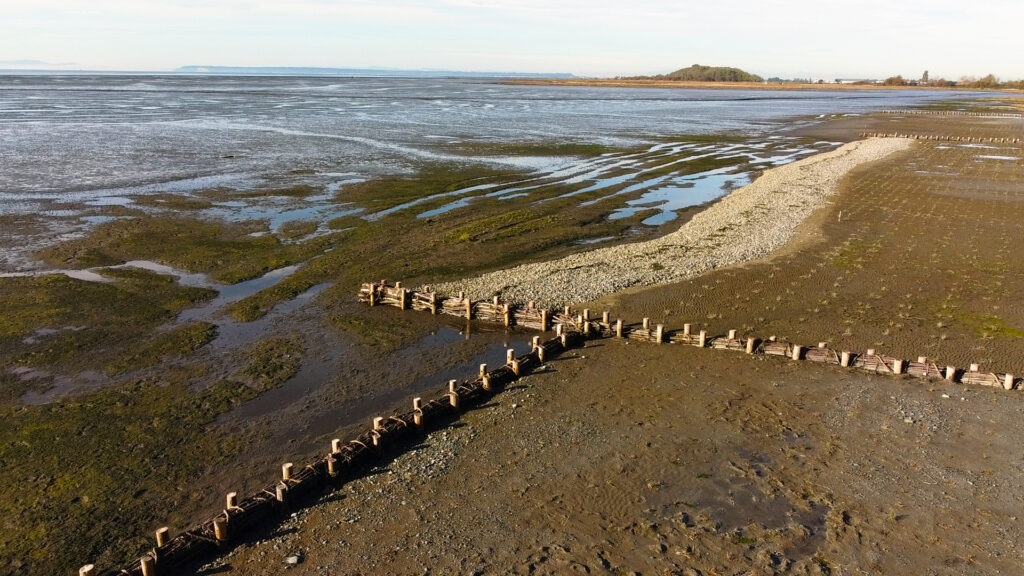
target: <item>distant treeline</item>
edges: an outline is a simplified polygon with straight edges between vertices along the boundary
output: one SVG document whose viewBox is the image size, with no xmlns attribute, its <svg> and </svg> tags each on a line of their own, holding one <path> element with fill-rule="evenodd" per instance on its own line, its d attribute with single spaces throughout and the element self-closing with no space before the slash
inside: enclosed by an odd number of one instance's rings
<svg viewBox="0 0 1024 576">
<path fill-rule="evenodd" d="M 695 64 L 689 67 L 680 69 L 664 75 L 636 77 L 642 79 L 670 80 L 679 81 L 720 82 L 763 82 L 761 77 L 733 67 L 717 67 Z"/>
<path fill-rule="evenodd" d="M 963 77 L 957 81 L 949 80 L 942 78 L 930 78 L 927 70 L 920 80 L 906 79 L 899 75 L 884 79 L 883 84 L 889 86 L 928 86 L 951 87 L 986 89 L 1024 89 L 1024 80 L 1008 81 L 1002 81 L 993 74 L 989 74 L 981 78 Z"/>
</svg>

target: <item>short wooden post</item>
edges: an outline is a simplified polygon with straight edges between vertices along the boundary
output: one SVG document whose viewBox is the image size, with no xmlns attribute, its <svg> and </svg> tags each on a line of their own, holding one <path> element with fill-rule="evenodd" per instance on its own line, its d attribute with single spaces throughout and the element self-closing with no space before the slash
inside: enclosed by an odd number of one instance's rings
<svg viewBox="0 0 1024 576">
<path fill-rule="evenodd" d="M 918 363 L 922 363 L 922 364 L 927 362 L 927 357 L 925 356 L 919 356 L 917 360 Z"/>
<path fill-rule="evenodd" d="M 866 350 L 866 355 L 871 356 L 875 356 L 875 349 L 870 349 L 870 348 Z"/>
<path fill-rule="evenodd" d="M 698 346 L 702 348 L 706 346 L 706 335 L 707 337 L 706 331 L 702 330 L 699 332 L 698 341 Z"/>
<path fill-rule="evenodd" d="M 1008 373 L 1004 375 L 1003 386 L 1005 390 L 1012 390 L 1014 386 L 1014 375 Z"/>
<path fill-rule="evenodd" d="M 590 322 L 586 320 L 583 320 L 582 325 L 582 331 L 584 335 L 585 336 L 589 336 L 590 332 Z"/>
<path fill-rule="evenodd" d="M 155 531 L 156 546 L 159 548 L 165 546 L 169 539 L 169 535 L 170 529 L 167 527 L 162 527 Z"/>
<path fill-rule="evenodd" d="M 616 321 L 615 329 L 616 337 L 621 339 L 623 336 L 623 322 L 621 318 Z"/>
<path fill-rule="evenodd" d="M 849 367 L 851 359 L 851 353 L 847 351 L 844 351 L 841 353 L 840 364 L 843 367 Z"/>
<path fill-rule="evenodd" d="M 338 476 L 337 463 L 336 459 L 334 455 L 328 455 L 326 459 L 328 473 L 329 477 L 334 478 Z"/>
<path fill-rule="evenodd" d="M 548 311 L 545 309 L 540 311 L 541 321 L 541 331 L 545 333 L 548 329 Z"/>
<path fill-rule="evenodd" d="M 560 323 L 556 325 L 556 336 L 562 336 L 564 331 L 564 325 Z"/>
<path fill-rule="evenodd" d="M 772 335 L 767 339 L 771 342 L 775 342 L 777 341 L 777 337 L 774 335 Z"/>
<path fill-rule="evenodd" d="M 275 491 L 276 499 L 279 503 L 283 504 L 287 504 L 288 494 L 288 486 L 283 482 L 281 482 L 276 485 Z"/>
<path fill-rule="evenodd" d="M 479 369 L 479 376 L 483 376 L 487 374 L 487 365 L 485 362 L 484 364 L 480 364 Z"/>
<path fill-rule="evenodd" d="M 225 506 L 226 510 L 237 508 L 237 492 L 230 492 L 226 494 L 225 502 Z"/>
<path fill-rule="evenodd" d="M 582 318 L 584 322 L 588 322 L 590 319 L 590 310 L 588 309 L 584 309 L 582 314 Z"/>
<path fill-rule="evenodd" d="M 827 348 L 827 342 L 822 341 L 820 342 L 819 342 L 817 346 L 819 349 L 823 349 Z"/>
<path fill-rule="evenodd" d="M 414 424 L 419 428 L 423 428 L 422 400 L 419 396 L 413 399 L 413 408 L 414 412 L 413 416 L 414 420 Z"/>
<path fill-rule="evenodd" d="M 904 366 L 904 361 L 900 359 L 893 360 L 893 373 L 897 375 L 902 374 Z"/>
<path fill-rule="evenodd" d="M 650 326 L 650 322 L 649 318 L 645 317 L 642 321 L 642 326 L 643 330 L 648 331 L 649 331 Z"/>
<path fill-rule="evenodd" d="M 340 453 L 341 449 L 341 443 L 342 443 L 341 439 L 336 438 L 331 440 L 331 454 L 335 454 Z"/>
<path fill-rule="evenodd" d="M 376 285 L 372 283 L 370 285 L 369 304 L 370 308 L 371 307 L 375 306 Z"/>
<path fill-rule="evenodd" d="M 683 332 L 684 336 L 690 336 L 691 332 L 691 324 L 687 323 L 686 322 L 683 326 Z"/>
<path fill-rule="evenodd" d="M 567 349 L 568 347 L 567 334 L 563 332 L 560 336 L 561 346 L 562 344 L 563 349 Z"/>
<path fill-rule="evenodd" d="M 381 431 L 373 430 L 369 433 L 371 434 L 373 448 L 379 451 L 382 447 L 382 436 Z"/>
<path fill-rule="evenodd" d="M 293 467 L 293 463 L 286 463 L 282 465 L 282 480 L 288 481 L 287 480 L 291 479 L 291 475 Z"/>
<path fill-rule="evenodd" d="M 498 296 L 494 296 L 492 300 L 494 306 L 498 306 L 499 304 L 499 298 Z"/>
<path fill-rule="evenodd" d="M 980 368 L 979 364 L 975 363 L 971 363 L 973 364 L 970 364 L 970 372 L 978 372 Z"/>
<path fill-rule="evenodd" d="M 735 340 L 737 335 L 737 331 L 734 329 L 732 329 L 728 331 L 728 339 L 731 340 Z"/>
<path fill-rule="evenodd" d="M 226 518 L 217 516 L 213 521 L 216 541 L 223 542 L 228 540 L 228 527 Z"/>
<path fill-rule="evenodd" d="M 487 374 L 483 374 L 481 377 L 482 388 L 487 391 L 491 391 L 492 388 L 490 376 Z"/>
<path fill-rule="evenodd" d="M 803 349 L 802 346 L 797 345 L 793 345 L 792 350 L 791 356 L 792 360 L 800 360 L 801 358 Z"/>
<path fill-rule="evenodd" d="M 407 309 L 408 293 L 408 289 L 404 288 L 400 288 L 399 291 L 400 305 L 400 309 L 404 310 Z"/>
<path fill-rule="evenodd" d="M 602 323 L 605 325 L 609 325 L 610 321 L 610 315 L 608 311 L 604 311 L 602 314 Z"/>
<path fill-rule="evenodd" d="M 145 555 L 140 560 L 142 575 L 145 576 L 155 576 L 157 575 L 155 559 L 150 555 Z"/>
<path fill-rule="evenodd" d="M 571 306 L 565 306 L 564 309 L 564 315 L 568 317 L 572 316 L 571 315 Z"/>
<path fill-rule="evenodd" d="M 663 338 L 664 328 L 663 324 L 657 324 L 655 330 L 655 339 L 654 337 L 655 342 L 659 344 L 663 342 Z"/>
<path fill-rule="evenodd" d="M 949 366 L 947 365 L 945 369 L 945 380 L 950 381 L 954 380 L 956 370 L 954 366 Z"/>
<path fill-rule="evenodd" d="M 509 348 L 506 355 L 507 359 L 507 363 L 511 363 L 515 358 L 515 350 L 511 348 Z"/>
<path fill-rule="evenodd" d="M 503 311 L 503 317 L 504 325 L 506 328 L 511 326 L 511 318 L 510 305 L 505 303 Z"/>
<path fill-rule="evenodd" d="M 746 354 L 753 354 L 755 347 L 755 338 L 751 337 L 747 337 L 746 346 L 745 350 Z"/>
<path fill-rule="evenodd" d="M 432 316 L 437 314 L 437 293 L 431 291 L 430 296 L 430 306 Z"/>
<path fill-rule="evenodd" d="M 89 564 L 82 566 L 79 570 L 79 576 L 95 576 L 96 573 L 94 564 Z"/>
<path fill-rule="evenodd" d="M 459 410 L 459 395 L 455 392 L 450 392 L 448 395 L 450 404 L 454 409 Z"/>
<path fill-rule="evenodd" d="M 374 417 L 372 423 L 373 421 L 373 430 L 378 431 L 383 429 L 383 425 L 384 419 L 383 417 Z"/>
<path fill-rule="evenodd" d="M 451 379 L 450 381 L 449 379 L 448 387 L 449 393 L 456 392 L 457 392 L 457 380 L 453 379 Z"/>
<path fill-rule="evenodd" d="M 467 299 L 465 303 L 466 307 L 466 319 L 471 321 L 472 317 L 472 303 L 471 301 Z"/>
<path fill-rule="evenodd" d="M 538 336 L 534 336 L 532 340 L 533 349 L 537 354 L 539 362 L 544 362 L 544 348 L 540 343 L 540 339 Z"/>
</svg>

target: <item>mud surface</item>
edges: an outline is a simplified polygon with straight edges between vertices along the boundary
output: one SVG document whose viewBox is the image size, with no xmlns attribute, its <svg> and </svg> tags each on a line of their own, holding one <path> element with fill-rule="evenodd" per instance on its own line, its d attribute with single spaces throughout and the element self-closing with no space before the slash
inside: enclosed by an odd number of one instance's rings
<svg viewBox="0 0 1024 576">
<path fill-rule="evenodd" d="M 199 573 L 277 574 L 291 556 L 295 574 L 382 573 L 900 574 L 1004 574 L 1021 572 L 1021 459 L 1016 444 L 1024 403 L 1018 392 L 850 373 L 837 368 L 677 346 L 604 341 L 557 360 L 447 431 L 438 433 L 369 478 L 352 482 L 314 508 L 299 512 L 273 535 L 243 546 Z M 646 315 L 676 328 L 686 321 L 720 334 L 732 328 L 762 336 L 772 333 L 804 344 L 827 340 L 834 348 L 875 348 L 906 357 L 926 355 L 963 366 L 968 362 L 1024 373 L 1021 296 L 1024 260 L 1013 247 L 1022 234 L 1022 162 L 978 156 L 1021 156 L 1020 148 L 993 153 L 970 146 L 923 142 L 912 150 L 848 175 L 830 205 L 816 213 L 789 246 L 770 260 L 712 272 L 693 280 L 624 293 L 588 305 L 634 320 Z M 932 130 L 999 137 L 1004 125 L 990 129 L 967 121 L 930 118 Z M 831 138 L 847 140 L 876 127 L 859 118 L 856 124 L 824 125 Z"/>
</svg>

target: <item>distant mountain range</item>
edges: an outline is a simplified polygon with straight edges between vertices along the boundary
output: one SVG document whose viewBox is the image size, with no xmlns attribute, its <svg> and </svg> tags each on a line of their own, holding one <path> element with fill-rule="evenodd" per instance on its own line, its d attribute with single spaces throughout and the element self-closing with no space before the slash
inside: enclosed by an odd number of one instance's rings
<svg viewBox="0 0 1024 576">
<path fill-rule="evenodd" d="M 189 74 L 232 75 L 272 75 L 295 76 L 355 76 L 364 77 L 368 76 L 379 77 L 427 77 L 490 78 L 496 77 L 507 78 L 575 78 L 573 74 L 567 73 L 486 72 L 441 70 L 404 70 L 377 68 L 333 68 L 311 67 L 243 67 L 221 66 L 184 66 L 174 70 L 174 73 Z"/>
</svg>

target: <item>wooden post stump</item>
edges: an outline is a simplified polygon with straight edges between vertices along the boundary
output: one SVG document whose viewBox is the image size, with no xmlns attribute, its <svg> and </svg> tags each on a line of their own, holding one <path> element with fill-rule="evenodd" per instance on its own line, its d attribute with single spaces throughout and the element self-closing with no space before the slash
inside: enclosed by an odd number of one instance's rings
<svg viewBox="0 0 1024 576">
<path fill-rule="evenodd" d="M 849 351 L 845 351 L 841 353 L 840 365 L 843 367 L 850 367 L 851 355 Z"/>
<path fill-rule="evenodd" d="M 621 339 L 623 336 L 623 322 L 621 318 L 616 321 L 615 329 L 616 337 Z"/>
<path fill-rule="evenodd" d="M 541 331 L 545 333 L 548 329 L 548 310 L 540 310 L 541 320 Z"/>
<path fill-rule="evenodd" d="M 971 364 L 970 365 L 970 372 L 978 372 L 980 368 L 980 367 L 977 363 L 973 363 Z"/>
<path fill-rule="evenodd" d="M 378 431 L 383 428 L 383 423 L 385 419 L 382 417 L 374 417 L 372 423 L 373 421 L 373 430 Z"/>
<path fill-rule="evenodd" d="M 225 505 L 226 510 L 237 508 L 237 492 L 230 492 L 226 494 Z"/>
<path fill-rule="evenodd" d="M 459 410 L 459 398 L 458 394 L 454 392 L 450 392 L 448 395 L 450 404 L 455 410 Z"/>
<path fill-rule="evenodd" d="M 341 439 L 336 438 L 331 440 L 331 454 L 336 454 L 340 452 L 341 448 L 341 443 L 342 443 Z"/>
<path fill-rule="evenodd" d="M 650 327 L 650 322 L 649 318 L 645 317 L 642 321 L 642 326 L 643 330 L 649 331 Z"/>
<path fill-rule="evenodd" d="M 216 517 L 213 522 L 216 540 L 219 542 L 227 541 L 229 536 L 227 520 L 222 517 Z"/>
<path fill-rule="evenodd" d="M 156 546 L 159 547 L 166 545 L 169 539 L 169 527 L 162 527 L 155 531 Z"/>
<path fill-rule="evenodd" d="M 79 576 L 95 576 L 96 573 L 94 564 L 89 564 L 82 566 L 79 570 Z"/>
<path fill-rule="evenodd" d="M 706 331 L 702 330 L 699 332 L 698 339 L 698 346 L 702 348 L 706 346 L 706 342 L 707 336 Z"/>
<path fill-rule="evenodd" d="M 276 485 L 275 492 L 276 499 L 279 503 L 287 505 L 288 493 L 288 486 L 283 482 L 281 482 Z"/>
<path fill-rule="evenodd" d="M 609 312 L 605 311 L 602 314 L 602 323 L 606 325 L 610 324 L 609 320 L 610 316 Z"/>
<path fill-rule="evenodd" d="M 282 480 L 288 481 L 287 480 L 291 479 L 291 475 L 293 467 L 293 463 L 286 463 L 282 465 Z"/>
<path fill-rule="evenodd" d="M 659 344 L 663 342 L 664 327 L 663 324 L 657 324 L 655 330 L 655 342 Z"/>
<path fill-rule="evenodd" d="M 375 301 L 376 285 L 372 283 L 370 285 L 369 304 L 370 308 L 375 306 Z"/>
<path fill-rule="evenodd" d="M 945 371 L 945 380 L 949 381 L 953 381 L 955 376 L 956 369 L 952 366 L 946 366 Z"/>
<path fill-rule="evenodd" d="M 337 464 L 336 459 L 333 455 L 329 455 L 326 459 L 328 476 L 334 478 L 338 476 Z"/>
<path fill-rule="evenodd" d="M 155 559 L 150 555 L 145 555 L 140 560 L 141 570 L 143 576 L 157 576 L 156 564 Z"/>
<path fill-rule="evenodd" d="M 687 323 L 686 322 L 683 326 L 683 334 L 688 337 L 691 333 L 691 324 Z"/>
<path fill-rule="evenodd" d="M 1008 373 L 1004 375 L 1003 386 L 1005 390 L 1012 390 L 1014 386 L 1014 375 Z"/>
<path fill-rule="evenodd" d="M 418 428 L 422 428 L 423 426 L 422 399 L 419 397 L 413 398 L 414 423 Z"/>
<path fill-rule="evenodd" d="M 899 375 L 903 373 L 904 364 L 903 360 L 898 359 L 893 361 L 893 372 L 895 375 Z"/>
<path fill-rule="evenodd" d="M 732 329 L 728 331 L 728 336 L 726 337 L 730 340 L 735 340 L 737 335 L 737 331 L 734 329 Z"/>
<path fill-rule="evenodd" d="M 754 353 L 755 345 L 755 338 L 751 337 L 747 337 L 745 352 L 749 355 Z"/>
<path fill-rule="evenodd" d="M 791 356 L 792 360 L 800 360 L 802 355 L 803 350 L 802 346 L 797 345 L 793 345 L 792 352 Z"/>
</svg>

